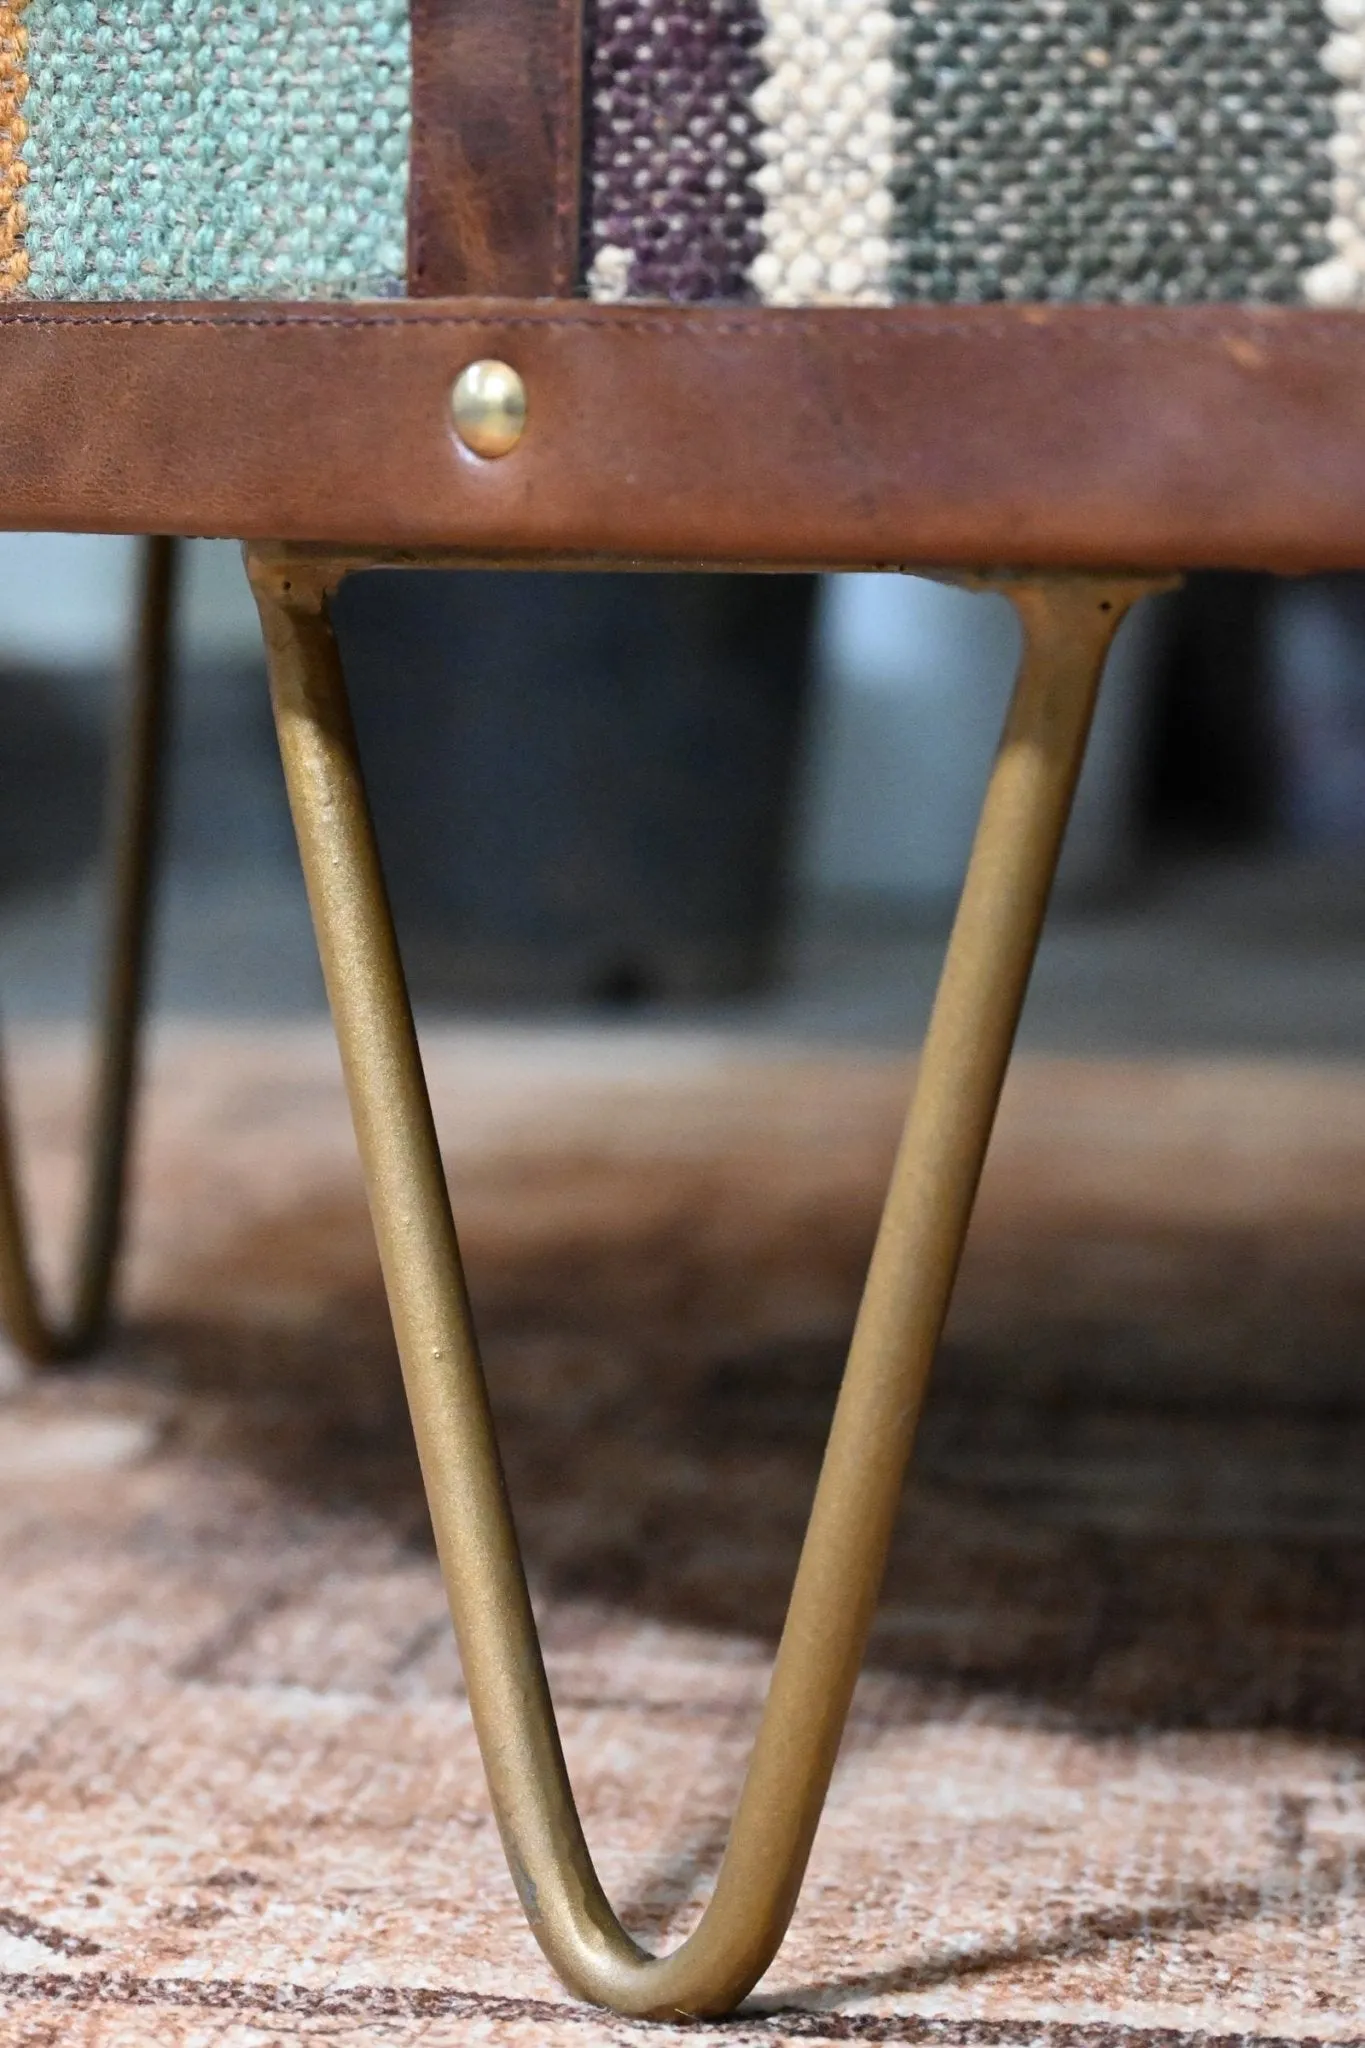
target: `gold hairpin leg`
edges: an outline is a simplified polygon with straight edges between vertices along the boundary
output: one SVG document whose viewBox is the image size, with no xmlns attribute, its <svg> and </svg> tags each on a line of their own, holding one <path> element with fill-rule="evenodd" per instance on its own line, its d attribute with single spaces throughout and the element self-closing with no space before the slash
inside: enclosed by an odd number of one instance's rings
<svg viewBox="0 0 1365 2048">
<path fill-rule="evenodd" d="M 774 1955 L 795 1904 L 872 1618 L 924 1386 L 945 1316 L 1075 785 L 1106 650 L 1125 609 L 1153 585 L 1132 579 L 1058 576 L 1010 585 L 1027 634 L 1024 660 L 991 780 L 863 1299 L 758 1737 L 711 1902 L 693 1934 L 668 1958 L 649 1957 L 621 1927 L 596 1877 L 569 1786 L 502 1473 L 431 1112 L 361 778 L 340 665 L 325 608 L 329 574 L 317 558 L 264 549 L 248 553 L 266 637 L 281 750 L 426 1485 L 473 1716 L 510 1866 L 528 1918 L 549 1959 L 572 1990 L 630 2016 L 722 2014 L 747 1994 Z"/>
<path fill-rule="evenodd" d="M 0 1323 L 11 1342 L 35 1362 L 78 1356 L 96 1342 L 104 1326 L 121 1242 L 130 1134 L 137 1086 L 140 1034 L 144 1005 L 163 745 L 179 543 L 165 536 L 143 541 L 138 610 L 127 680 L 127 704 L 112 776 L 107 816 L 108 918 L 102 1002 L 90 1124 L 89 1158 L 71 1301 L 64 1319 L 52 1319 L 42 1303 L 31 1260 L 6 1097 L 0 1085 Z"/>
</svg>

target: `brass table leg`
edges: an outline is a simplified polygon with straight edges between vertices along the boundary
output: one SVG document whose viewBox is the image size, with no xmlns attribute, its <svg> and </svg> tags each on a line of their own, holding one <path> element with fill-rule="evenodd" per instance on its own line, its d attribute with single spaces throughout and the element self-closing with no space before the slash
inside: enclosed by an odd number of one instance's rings
<svg viewBox="0 0 1365 2048">
<path fill-rule="evenodd" d="M 1080 765 L 1105 654 L 1124 611 L 1152 585 L 1129 578 L 1061 576 L 1009 584 L 1027 634 L 1023 665 L 996 759 L 862 1303 L 759 1733 L 711 1902 L 693 1934 L 668 1958 L 649 1957 L 618 1923 L 595 1872 L 569 1787 L 498 1453 L 441 1162 L 325 600 L 337 570 L 278 548 L 247 551 L 265 633 L 283 763 L 340 1047 L 435 1532 L 483 1759 L 512 1873 L 530 1924 L 550 1960 L 572 1990 L 626 2014 L 655 2017 L 725 2013 L 741 2000 L 773 1958 L 794 1907 L 872 1618 L 924 1387 L 941 1332 Z"/>
<path fill-rule="evenodd" d="M 139 602 L 127 676 L 127 701 L 111 783 L 106 830 L 108 917 L 98 1048 L 90 1122 L 89 1157 L 70 1304 L 63 1320 L 51 1319 L 40 1297 L 32 1267 L 5 1091 L 0 1085 L 0 1321 L 8 1338 L 34 1362 L 78 1356 L 98 1340 L 105 1323 L 122 1237 L 129 1145 L 136 1094 L 148 958 L 166 705 L 168 696 L 179 543 L 167 537 L 150 537 L 142 543 Z"/>
</svg>

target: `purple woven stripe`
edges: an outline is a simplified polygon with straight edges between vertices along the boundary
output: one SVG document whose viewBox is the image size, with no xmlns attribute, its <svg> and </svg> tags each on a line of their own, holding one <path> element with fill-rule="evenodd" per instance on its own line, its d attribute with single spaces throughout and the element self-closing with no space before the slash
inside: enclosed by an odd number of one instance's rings
<svg viewBox="0 0 1365 2048">
<path fill-rule="evenodd" d="M 590 191 L 588 259 L 595 296 L 611 295 L 605 275 L 628 297 L 692 301 L 752 298 L 746 271 L 760 248 L 763 201 L 751 182 L 761 162 L 756 145 L 759 128 L 751 97 L 765 74 L 757 49 L 764 27 L 760 0 L 594 0 L 589 9 L 589 92 L 586 151 Z M 604 249 L 622 253 L 603 260 Z"/>
</svg>

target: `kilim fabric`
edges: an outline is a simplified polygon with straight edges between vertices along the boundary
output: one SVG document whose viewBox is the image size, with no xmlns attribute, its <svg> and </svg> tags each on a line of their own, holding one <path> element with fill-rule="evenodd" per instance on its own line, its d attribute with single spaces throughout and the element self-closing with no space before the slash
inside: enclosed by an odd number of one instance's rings
<svg viewBox="0 0 1365 2048">
<path fill-rule="evenodd" d="M 898 203 L 894 279 L 897 296 L 913 300 L 1292 301 L 1302 296 L 1304 274 L 1327 254 L 1332 110 L 1320 53 L 1326 27 L 1319 0 L 1125 0 L 1125 4 L 1057 4 L 1057 0 L 891 0 L 901 20 L 903 155 L 894 180 Z"/>
<path fill-rule="evenodd" d="M 767 201 L 762 224 L 763 247 L 752 265 L 752 281 L 763 299 L 773 304 L 876 304 L 888 300 L 891 243 L 895 68 L 892 57 L 895 22 L 889 7 L 849 0 L 767 0 L 768 30 L 760 49 L 768 74 L 755 95 L 755 107 L 764 125 L 759 145 L 766 160 L 755 180 Z"/>
<path fill-rule="evenodd" d="M 396 294 L 404 278 L 409 138 L 410 57 L 407 0 L 264 0 L 247 7 L 215 0 L 32 0 L 28 8 L 28 289 L 39 299 L 350 298 Z"/>
<path fill-rule="evenodd" d="M 901 0 L 587 0 L 583 288 L 597 300 L 856 305 L 902 302 L 1053 301 L 1365 305 L 1365 0 Z M 397 295 L 406 288 L 412 69 L 408 0 L 0 0 L 0 296 L 47 299 L 350 298 Z"/>
<path fill-rule="evenodd" d="M 764 22 L 756 0 L 596 0 L 589 21 L 590 55 L 585 129 L 589 194 L 588 283 L 593 297 L 700 301 L 751 297 L 747 274 L 762 245 L 758 224 L 763 205 L 755 183 L 760 118 L 753 99 L 765 73 L 758 51 Z"/>
<path fill-rule="evenodd" d="M 1334 103 L 1335 130 L 1329 149 L 1333 170 L 1333 215 L 1328 231 L 1332 254 L 1307 279 L 1307 296 L 1322 305 L 1365 305 L 1365 0 L 1325 0 L 1327 16 L 1337 31 L 1323 49 L 1323 66 L 1339 86 Z"/>
<path fill-rule="evenodd" d="M 717 267 L 649 266 L 634 250 L 646 220 L 675 212 L 664 199 L 662 138 L 692 132 L 692 94 L 717 108 L 725 97 L 714 38 L 704 46 L 677 35 L 675 0 L 634 0 L 618 11 L 602 0 L 604 26 L 594 45 L 594 101 L 620 142 L 593 163 L 590 291 L 597 297 L 755 296 L 776 305 L 900 301 L 1365 302 L 1365 0 L 1010 0 L 753 0 L 762 20 L 757 84 L 746 39 L 742 64 L 731 57 L 729 118 L 762 160 L 750 179 L 764 199 L 756 248 L 727 291 L 716 292 Z M 702 210 L 744 203 L 714 179 L 695 188 Z M 651 53 L 669 43 L 668 67 L 658 70 Z M 744 127 L 745 108 L 759 123 L 752 143 Z"/>
<path fill-rule="evenodd" d="M 23 153 L 28 129 L 22 112 L 28 84 L 26 69 L 27 37 L 22 17 L 28 0 L 0 0 L 0 301 L 12 296 L 27 282 L 28 264 L 23 242 L 26 220 L 24 197 L 27 169 Z"/>
<path fill-rule="evenodd" d="M 1365 2041 L 1365 1384 L 1365 1070 L 1283 1064 L 1021 1061 L 1013 1072 L 849 1730 L 788 1943 L 740 2019 L 673 2029 L 592 2013 L 558 1986 L 523 1923 L 489 1809 L 420 1494 L 333 1043 L 316 1028 L 156 1034 L 123 1338 L 102 1365 L 0 1393 L 0 2042 L 7 2048 L 646 2048 L 1305 2048 Z M 713 1883 L 779 1624 L 908 1077 L 901 1065 L 643 1033 L 478 1035 L 434 1027 L 423 1038 L 569 1765 L 606 1886 L 643 1942 L 677 1940 Z M 81 1043 L 45 1035 L 14 1048 L 36 1214 L 49 1247 L 64 1248 L 80 1133 Z"/>
</svg>

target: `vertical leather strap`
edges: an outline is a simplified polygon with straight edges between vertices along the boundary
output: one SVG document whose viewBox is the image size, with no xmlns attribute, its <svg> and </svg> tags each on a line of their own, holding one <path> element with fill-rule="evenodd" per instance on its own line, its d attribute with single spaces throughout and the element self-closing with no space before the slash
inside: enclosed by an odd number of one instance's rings
<svg viewBox="0 0 1365 2048">
<path fill-rule="evenodd" d="M 412 0 L 413 136 L 409 209 L 408 288 L 412 296 L 568 296 L 577 285 L 580 250 L 583 0 Z"/>
</svg>

